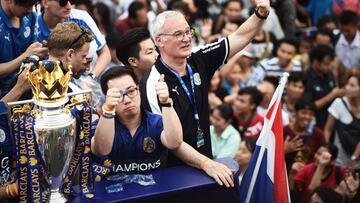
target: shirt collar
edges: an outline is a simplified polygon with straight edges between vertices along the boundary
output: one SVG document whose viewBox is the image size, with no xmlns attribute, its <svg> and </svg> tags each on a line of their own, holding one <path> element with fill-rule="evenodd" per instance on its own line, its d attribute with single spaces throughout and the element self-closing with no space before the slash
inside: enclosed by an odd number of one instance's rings
<svg viewBox="0 0 360 203">
<path fill-rule="evenodd" d="M 6 25 L 8 28 L 13 28 L 13 25 L 10 20 L 6 15 L 1 5 L 0 6 L 0 16 L 2 20 Z"/>
<path fill-rule="evenodd" d="M 222 133 L 221 132 L 220 139 L 221 139 L 225 140 L 229 138 L 231 135 L 230 130 L 231 132 L 231 125 L 230 125 L 226 127 Z M 214 132 L 216 132 L 215 129 L 216 128 L 213 128 Z"/>
<path fill-rule="evenodd" d="M 360 32 L 358 29 L 356 33 L 356 34 L 351 46 L 358 47 L 360 47 Z"/>
<path fill-rule="evenodd" d="M 140 127 L 146 125 L 146 123 L 148 119 L 148 116 L 150 115 L 147 115 L 151 112 L 146 111 L 141 104 L 140 108 L 141 112 L 141 123 Z M 115 120 L 116 118 L 120 126 L 127 129 L 126 126 L 121 123 L 119 118 L 115 115 Z"/>
<path fill-rule="evenodd" d="M 38 14 L 38 18 L 37 21 L 38 19 L 39 28 L 41 29 L 41 33 L 43 33 L 43 35 L 48 36 L 49 36 L 51 32 L 47 25 L 46 24 L 43 19 L 44 11 L 39 15 Z"/>
<path fill-rule="evenodd" d="M 339 43 L 343 45 L 344 45 L 352 47 L 360 47 L 360 32 L 358 31 L 357 31 L 354 39 L 350 45 L 347 40 L 345 38 L 343 34 L 340 35 Z"/>
</svg>

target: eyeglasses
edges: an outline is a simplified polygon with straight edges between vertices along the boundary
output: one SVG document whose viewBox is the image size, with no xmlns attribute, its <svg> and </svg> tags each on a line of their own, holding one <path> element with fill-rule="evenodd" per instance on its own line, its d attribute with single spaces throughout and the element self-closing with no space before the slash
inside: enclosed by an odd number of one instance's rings
<svg viewBox="0 0 360 203">
<path fill-rule="evenodd" d="M 125 97 L 126 96 L 127 96 L 132 99 L 133 98 L 137 96 L 138 94 L 138 87 L 131 86 L 133 87 L 130 87 L 125 90 L 120 90 L 120 95 L 122 98 L 121 102 L 123 102 Z"/>
<path fill-rule="evenodd" d="M 189 37 L 193 37 L 194 35 L 194 30 L 192 29 L 188 29 L 190 30 L 182 31 L 176 31 L 176 32 L 171 34 L 169 33 L 164 33 L 157 35 L 159 36 L 163 35 L 167 36 L 171 36 L 174 37 L 179 40 L 183 40 L 186 36 Z"/>
<path fill-rule="evenodd" d="M 82 27 L 80 27 L 82 32 L 81 33 L 70 45 L 68 48 L 69 49 L 71 49 L 82 37 L 86 34 L 86 30 Z"/>
<path fill-rule="evenodd" d="M 59 4 L 61 7 L 65 7 L 68 3 L 69 2 L 72 4 L 76 3 L 75 2 L 75 0 L 58 0 Z"/>
</svg>

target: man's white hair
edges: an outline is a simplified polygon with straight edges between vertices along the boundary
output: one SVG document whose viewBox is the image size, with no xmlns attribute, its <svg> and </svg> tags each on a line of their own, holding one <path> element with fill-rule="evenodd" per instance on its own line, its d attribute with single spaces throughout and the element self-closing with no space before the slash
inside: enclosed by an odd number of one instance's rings
<svg viewBox="0 0 360 203">
<path fill-rule="evenodd" d="M 154 40 L 159 34 L 160 34 L 163 32 L 163 28 L 165 23 L 165 20 L 169 17 L 182 17 L 184 18 L 183 14 L 181 12 L 177 11 L 169 10 L 171 11 L 165 11 L 158 15 L 157 16 L 153 22 L 152 29 L 152 33 L 151 33 Z"/>
</svg>

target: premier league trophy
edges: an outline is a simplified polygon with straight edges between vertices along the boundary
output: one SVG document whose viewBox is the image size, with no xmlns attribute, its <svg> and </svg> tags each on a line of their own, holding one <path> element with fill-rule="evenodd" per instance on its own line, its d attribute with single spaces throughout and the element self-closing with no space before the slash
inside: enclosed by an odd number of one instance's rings
<svg viewBox="0 0 360 203">
<path fill-rule="evenodd" d="M 38 107 L 35 114 L 35 121 L 34 126 L 37 144 L 43 160 L 45 164 L 47 173 L 49 177 L 51 195 L 50 196 L 50 200 L 57 200 L 63 198 L 59 192 L 60 185 L 68 168 L 70 160 L 72 156 L 76 136 L 75 132 L 76 122 L 68 108 L 64 108 L 69 99 L 67 95 L 68 87 L 72 74 L 71 69 L 64 75 L 59 62 L 53 63 L 49 62 L 45 63 L 40 62 L 38 70 L 31 72 L 28 77 L 32 86 L 34 104 Z"/>
<path fill-rule="evenodd" d="M 65 106 L 69 101 L 67 92 L 72 73 L 71 66 L 65 74 L 60 63 L 48 61 L 43 63 L 41 61 L 36 69 L 29 71 L 28 78 L 31 84 L 32 89 L 34 106 L 31 111 L 24 113 L 23 107 L 18 114 L 13 110 L 15 117 L 14 124 L 14 134 L 18 161 L 17 164 L 19 187 L 19 195 L 20 201 L 24 200 L 29 202 L 29 197 L 35 202 L 49 202 L 47 201 L 65 202 L 66 200 L 59 191 L 59 188 L 63 182 L 66 173 L 69 167 L 70 161 L 74 152 L 76 137 L 76 121 L 69 108 Z M 50 199 L 48 197 L 50 187 Z M 24 178 L 27 175 L 28 179 Z M 31 134 L 34 135 L 32 139 Z"/>
</svg>

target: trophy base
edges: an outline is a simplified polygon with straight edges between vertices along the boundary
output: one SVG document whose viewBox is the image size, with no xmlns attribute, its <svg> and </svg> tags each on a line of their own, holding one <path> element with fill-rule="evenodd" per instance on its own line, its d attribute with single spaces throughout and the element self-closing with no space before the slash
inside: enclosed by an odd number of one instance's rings
<svg viewBox="0 0 360 203">
<path fill-rule="evenodd" d="M 58 189 L 56 190 L 51 190 L 50 201 L 50 203 L 63 203 L 67 201 L 67 199 L 60 193 Z"/>
</svg>

